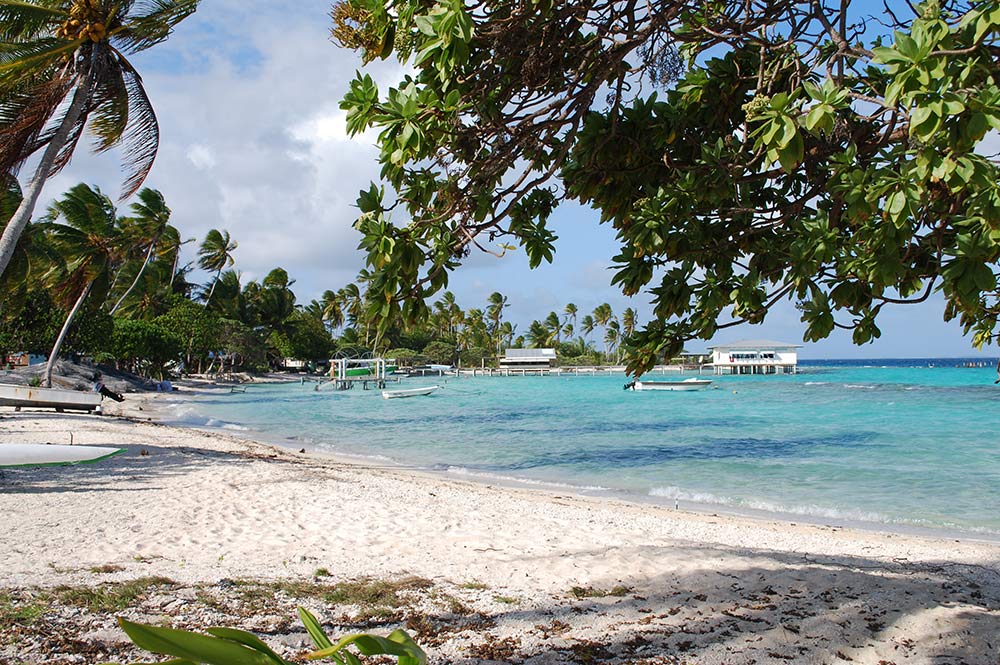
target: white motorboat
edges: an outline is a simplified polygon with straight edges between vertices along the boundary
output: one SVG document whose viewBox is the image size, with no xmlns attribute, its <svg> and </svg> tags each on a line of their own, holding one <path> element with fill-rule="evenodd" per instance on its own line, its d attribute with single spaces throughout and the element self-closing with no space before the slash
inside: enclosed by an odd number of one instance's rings
<svg viewBox="0 0 1000 665">
<path fill-rule="evenodd" d="M 402 398 L 429 395 L 441 387 L 433 384 L 433 386 L 405 389 L 393 389 L 395 390 L 383 389 L 381 392 L 384 399 Z"/>
<path fill-rule="evenodd" d="M 625 385 L 625 389 L 630 389 L 638 391 L 693 391 L 706 389 L 713 381 L 705 379 L 689 378 L 690 379 L 671 381 L 635 381 Z"/>
<path fill-rule="evenodd" d="M 92 411 L 99 409 L 101 405 L 102 397 L 100 393 L 70 390 L 34 387 L 17 385 L 0 385 L 0 406 L 11 406 L 17 408 L 53 408 L 59 411 L 69 410 Z"/>
</svg>

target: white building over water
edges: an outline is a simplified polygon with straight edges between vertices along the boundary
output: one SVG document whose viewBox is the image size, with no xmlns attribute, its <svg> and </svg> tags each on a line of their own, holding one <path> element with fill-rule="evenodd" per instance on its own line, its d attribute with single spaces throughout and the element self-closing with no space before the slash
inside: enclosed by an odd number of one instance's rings
<svg viewBox="0 0 1000 665">
<path fill-rule="evenodd" d="M 776 374 L 795 373 L 797 369 L 797 349 L 802 346 L 769 340 L 744 340 L 732 343 L 707 347 L 712 353 L 712 361 L 715 374 Z"/>
<path fill-rule="evenodd" d="M 557 356 L 555 348 L 530 348 L 526 349 L 506 349 L 505 356 L 498 361 L 500 369 L 531 370 L 548 369 L 555 365 Z"/>
</svg>

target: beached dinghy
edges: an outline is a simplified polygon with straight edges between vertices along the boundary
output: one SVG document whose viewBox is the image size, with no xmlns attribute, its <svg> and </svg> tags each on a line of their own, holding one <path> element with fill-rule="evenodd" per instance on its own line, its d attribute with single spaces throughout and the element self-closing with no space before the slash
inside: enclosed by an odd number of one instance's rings
<svg viewBox="0 0 1000 665">
<path fill-rule="evenodd" d="M 669 381 L 634 381 L 625 385 L 625 389 L 630 389 L 638 391 L 692 391 L 701 390 L 708 387 L 713 381 L 705 379 L 690 378 L 685 380 Z"/>
<path fill-rule="evenodd" d="M 381 390 L 384 399 L 402 398 L 429 395 L 441 386 L 433 385 L 435 386 L 429 386 L 409 389 Z"/>
<path fill-rule="evenodd" d="M 59 411 L 67 410 L 92 411 L 99 409 L 101 405 L 102 397 L 100 393 L 69 390 L 33 387 L 17 385 L 0 385 L 0 406 L 10 406 L 18 408 L 53 408 Z"/>
</svg>

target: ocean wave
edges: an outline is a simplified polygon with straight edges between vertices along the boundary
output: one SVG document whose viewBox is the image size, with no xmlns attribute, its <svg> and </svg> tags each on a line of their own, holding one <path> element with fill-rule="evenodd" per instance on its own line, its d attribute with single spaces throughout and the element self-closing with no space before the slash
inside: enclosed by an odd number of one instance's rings
<svg viewBox="0 0 1000 665">
<path fill-rule="evenodd" d="M 876 523 L 903 523 L 916 524 L 918 520 L 900 520 L 878 512 L 844 508 L 833 508 L 811 504 L 800 505 L 779 503 L 758 499 L 748 499 L 718 495 L 706 492 L 693 491 L 670 486 L 652 488 L 648 494 L 653 497 L 687 501 L 701 504 L 720 505 L 740 509 L 745 509 L 780 514 L 791 514 L 830 519 Z"/>
<path fill-rule="evenodd" d="M 207 416 L 186 405 L 176 404 L 170 406 L 167 410 L 171 412 L 166 420 L 167 423 L 179 426 L 219 429 L 235 431 L 249 431 L 249 428 L 239 424 Z"/>
<path fill-rule="evenodd" d="M 819 381 L 808 381 L 803 384 L 803 385 L 810 386 L 823 385 L 827 385 L 828 383 L 829 382 Z"/>
<path fill-rule="evenodd" d="M 876 389 L 877 386 L 869 384 L 844 384 L 843 387 L 850 389 L 860 389 L 871 390 Z"/>
<path fill-rule="evenodd" d="M 563 488 L 578 491 L 611 491 L 611 489 L 603 486 L 581 485 L 545 480 L 539 480 L 514 476 L 508 476 L 473 470 L 466 467 L 447 465 L 443 465 L 432 468 L 434 470 L 443 471 L 449 474 L 501 482 L 513 482 L 526 485 Z"/>
</svg>

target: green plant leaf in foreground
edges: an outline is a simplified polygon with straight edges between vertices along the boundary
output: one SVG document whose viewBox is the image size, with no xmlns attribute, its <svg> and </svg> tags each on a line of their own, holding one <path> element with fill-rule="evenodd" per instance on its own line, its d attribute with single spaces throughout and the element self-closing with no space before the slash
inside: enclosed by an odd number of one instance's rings
<svg viewBox="0 0 1000 665">
<path fill-rule="evenodd" d="M 341 650 L 352 644 L 364 655 L 396 655 L 400 665 L 426 665 L 426 655 L 404 630 L 398 629 L 385 638 L 366 634 L 358 634 L 346 636 L 332 646 L 310 654 L 308 658 L 312 660 L 338 655 Z"/>
<path fill-rule="evenodd" d="M 182 662 L 210 665 L 285 665 L 285 661 L 276 656 L 228 639 L 206 636 L 193 632 L 134 623 L 119 618 L 119 624 L 133 642 L 140 647 L 154 653 L 180 657 Z"/>
<path fill-rule="evenodd" d="M 331 647 L 332 643 L 322 629 L 320 624 L 313 614 L 306 609 L 300 606 L 298 609 L 298 613 L 307 631 L 314 643 L 317 649 L 327 649 Z"/>
<path fill-rule="evenodd" d="M 207 629 L 208 635 L 181 630 L 135 623 L 119 618 L 119 625 L 136 645 L 153 653 L 178 657 L 160 665 L 290 665 L 255 635 L 236 629 L 217 627 Z M 312 660 L 329 658 L 343 665 L 360 665 L 360 660 L 345 648 L 354 645 L 363 655 L 385 655 L 396 656 L 400 665 L 426 665 L 426 655 L 404 630 L 396 630 L 385 638 L 367 634 L 357 634 L 344 637 L 334 645 L 322 629 L 318 620 L 307 610 L 300 606 L 299 615 L 318 650 L 307 657 Z"/>
</svg>

